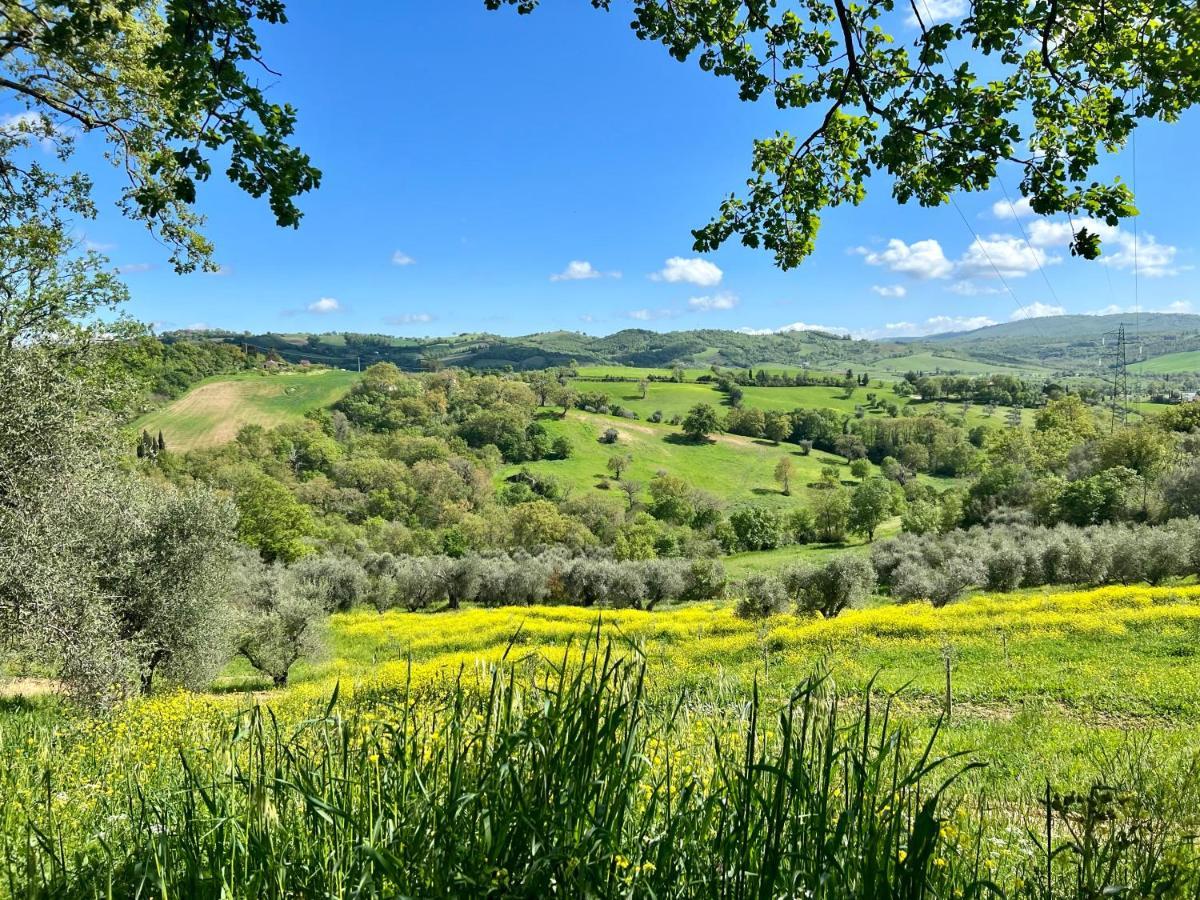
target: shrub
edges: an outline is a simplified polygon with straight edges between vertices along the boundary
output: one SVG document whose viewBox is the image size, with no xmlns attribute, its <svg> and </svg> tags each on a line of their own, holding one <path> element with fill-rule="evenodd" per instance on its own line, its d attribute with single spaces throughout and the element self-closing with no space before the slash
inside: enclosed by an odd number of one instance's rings
<svg viewBox="0 0 1200 900">
<path fill-rule="evenodd" d="M 745 550 L 768 550 L 779 546 L 783 540 L 783 527 L 780 515 L 777 511 L 763 506 L 744 506 L 731 513 L 729 522 L 737 538 L 738 547 Z"/>
<path fill-rule="evenodd" d="M 646 609 L 652 609 L 661 602 L 672 602 L 683 597 L 689 588 L 690 567 L 687 561 L 674 559 L 660 559 L 643 561 L 639 567 L 643 585 L 643 600 Z"/>
<path fill-rule="evenodd" d="M 717 560 L 709 558 L 697 558 L 690 563 L 688 573 L 688 583 L 684 597 L 689 600 L 715 599 L 724 595 L 727 582 L 727 576 L 723 565 Z"/>
<path fill-rule="evenodd" d="M 958 598 L 969 588 L 980 583 L 982 574 L 978 563 L 972 557 L 956 557 L 950 559 L 935 575 L 931 583 L 932 590 L 929 599 L 934 606 L 939 607 L 944 606 Z"/>
</svg>

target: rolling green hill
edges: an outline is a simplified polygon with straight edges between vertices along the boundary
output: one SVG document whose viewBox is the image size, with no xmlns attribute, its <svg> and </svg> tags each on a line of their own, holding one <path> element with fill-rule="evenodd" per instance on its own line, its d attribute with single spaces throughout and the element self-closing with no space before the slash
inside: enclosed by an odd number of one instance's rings
<svg viewBox="0 0 1200 900">
<path fill-rule="evenodd" d="M 134 421 L 132 428 L 148 430 L 152 435 L 161 430 L 169 449 L 179 451 L 220 444 L 231 440 L 243 425 L 256 424 L 270 428 L 301 417 L 310 410 L 330 405 L 343 395 L 357 378 L 357 374 L 338 369 L 314 369 L 305 371 L 271 374 L 251 373 L 214 377 L 200 382 L 179 399 Z"/>
<path fill-rule="evenodd" d="M 1093 377 L 1105 373 L 1105 350 L 1112 345 L 1111 331 L 1126 323 L 1133 359 L 1200 351 L 1200 315 L 1146 313 L 1139 316 L 1054 316 L 1004 323 L 967 332 L 881 342 L 808 331 L 756 334 L 711 329 L 671 332 L 630 329 L 599 337 L 571 331 L 551 331 L 516 337 L 474 332 L 431 339 L 345 332 L 241 334 L 219 331 L 164 334 L 164 341 L 218 341 L 244 346 L 252 353 L 273 354 L 290 363 L 304 360 L 352 370 L 385 360 L 409 371 L 448 366 L 487 370 L 526 371 L 574 363 L 585 368 L 624 367 L 665 370 L 677 364 L 699 373 L 714 366 L 734 368 L 773 367 L 835 371 L 850 368 L 888 377 L 911 371 L 968 374 L 1006 373 L 1036 379 L 1067 376 Z"/>
</svg>

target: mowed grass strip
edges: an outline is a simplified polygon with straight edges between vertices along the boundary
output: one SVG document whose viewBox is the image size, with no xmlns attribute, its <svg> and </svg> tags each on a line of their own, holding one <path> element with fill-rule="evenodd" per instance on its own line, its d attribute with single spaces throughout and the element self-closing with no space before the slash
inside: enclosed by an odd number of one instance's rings
<svg viewBox="0 0 1200 900">
<path fill-rule="evenodd" d="M 356 373 L 338 369 L 315 369 L 306 371 L 271 374 L 247 373 L 206 379 L 170 404 L 139 419 L 133 426 L 137 430 L 145 429 L 153 435 L 161 430 L 169 450 L 181 452 L 197 448 L 219 445 L 232 440 L 244 425 L 255 424 L 270 428 L 302 418 L 306 412 L 335 403 L 359 377 Z"/>
</svg>

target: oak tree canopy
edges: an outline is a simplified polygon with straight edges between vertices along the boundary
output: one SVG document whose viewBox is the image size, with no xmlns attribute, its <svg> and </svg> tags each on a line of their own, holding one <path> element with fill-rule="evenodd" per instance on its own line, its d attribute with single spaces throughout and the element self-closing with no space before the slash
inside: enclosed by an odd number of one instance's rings
<svg viewBox="0 0 1200 900">
<path fill-rule="evenodd" d="M 229 180 L 254 197 L 266 196 L 279 226 L 296 226 L 301 217 L 295 198 L 319 185 L 321 174 L 302 151 L 288 143 L 297 118 L 291 106 L 271 102 L 258 82 L 276 77 L 263 60 L 256 27 L 286 22 L 284 4 L 278 0 L 5 0 L 0 3 L 0 98 L 21 104 L 27 111 L 0 122 L 0 131 L 54 146 L 65 161 L 78 134 L 100 133 L 106 141 L 110 158 L 128 181 L 120 203 L 125 214 L 144 223 L 172 249 L 172 260 L 179 271 L 213 267 L 211 244 L 200 234 L 201 219 L 194 208 L 198 183 L 209 179 L 218 156 Z M 8 140 L 0 148 L 0 192 L 21 193 L 27 182 L 43 183 L 50 176 Z M 91 185 L 77 175 L 63 186 L 77 200 Z"/>
<path fill-rule="evenodd" d="M 712 251 L 736 234 L 746 246 L 771 250 L 779 267 L 793 268 L 812 252 L 823 209 L 862 202 L 870 176 L 885 174 L 897 201 L 932 206 L 948 203 L 953 192 L 986 190 L 1005 161 L 1020 167 L 1020 189 L 1037 215 L 1068 214 L 1072 217 L 1071 252 L 1090 259 L 1100 255 L 1100 237 L 1073 217 L 1088 217 L 1113 225 L 1137 212 L 1131 191 L 1119 177 L 1103 178 L 1097 171 L 1103 156 L 1124 146 L 1141 120 L 1173 121 L 1200 96 L 1200 19 L 1194 3 L 1143 0 L 674 0 L 631 0 L 636 37 L 660 43 L 678 60 L 696 59 L 702 70 L 734 80 L 742 100 L 773 102 L 796 133 L 783 130 L 755 141 L 746 191 L 727 197 L 711 222 L 693 232 L 696 251 Z M 521 14 L 533 12 L 540 0 L 484 0 L 489 10 L 514 5 Z M 595 9 L 610 10 L 613 0 L 589 0 Z"/>
</svg>

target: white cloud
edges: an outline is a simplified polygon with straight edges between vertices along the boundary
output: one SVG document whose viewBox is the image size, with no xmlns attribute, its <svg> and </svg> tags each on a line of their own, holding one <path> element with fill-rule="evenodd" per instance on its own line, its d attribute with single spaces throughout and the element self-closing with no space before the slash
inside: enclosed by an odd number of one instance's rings
<svg viewBox="0 0 1200 900">
<path fill-rule="evenodd" d="M 1084 228 L 1100 237 L 1102 244 L 1101 264 L 1123 270 L 1133 270 L 1136 264 L 1138 274 L 1153 278 L 1176 275 L 1191 268 L 1175 264 L 1178 247 L 1161 243 L 1151 234 L 1142 234 L 1135 238 L 1132 233 L 1085 216 L 1071 221 L 1038 219 L 1029 224 L 1030 242 L 1037 246 L 1069 246 L 1074 232 Z"/>
<path fill-rule="evenodd" d="M 46 120 L 41 114 L 30 111 L 20 113 L 8 114 L 0 118 L 0 129 L 9 130 L 41 129 L 45 127 Z"/>
<path fill-rule="evenodd" d="M 728 292 L 723 292 L 709 296 L 691 297 L 688 302 L 689 307 L 698 311 L 731 310 L 738 305 L 739 299 L 735 294 Z"/>
<path fill-rule="evenodd" d="M 1136 238 L 1128 232 L 1118 231 L 1114 239 L 1107 242 L 1108 252 L 1102 252 L 1100 263 L 1114 268 L 1136 270 L 1138 274 L 1153 278 L 1177 275 L 1191 267 L 1174 265 L 1178 247 L 1159 243 L 1153 235 L 1148 234 L 1140 235 Z"/>
<path fill-rule="evenodd" d="M 1088 311 L 1083 314 L 1088 315 L 1098 316 L 1121 315 L 1134 315 L 1141 313 L 1190 314 L 1194 312 L 1195 308 L 1192 302 L 1187 300 L 1178 300 L 1170 303 L 1163 307 L 1154 308 L 1150 307 L 1142 308 L 1134 306 L 1121 306 L 1114 303 L 1101 308 Z"/>
<path fill-rule="evenodd" d="M 651 280 L 673 283 L 688 283 L 703 287 L 710 287 L 718 285 L 724 276 L 722 270 L 714 264 L 701 258 L 691 258 L 673 257 L 666 260 L 664 268 L 650 276 Z"/>
<path fill-rule="evenodd" d="M 1118 229 L 1097 220 L 1086 217 L 1072 219 L 1073 221 L 1038 218 L 1030 223 L 1027 230 L 1030 242 L 1036 247 L 1059 247 L 1066 248 L 1071 243 L 1074 231 L 1084 228 L 1100 237 L 1102 241 L 1110 240 L 1117 234 Z"/>
<path fill-rule="evenodd" d="M 431 314 L 423 312 L 416 313 L 406 313 L 385 317 L 385 322 L 394 325 L 423 324 L 434 321 L 435 317 Z"/>
<path fill-rule="evenodd" d="M 1034 302 L 1024 306 L 1012 313 L 1010 320 L 1017 321 L 1035 318 L 1054 316 L 1061 316 L 1066 314 L 1066 310 L 1063 306 L 1046 304 L 1039 302 Z"/>
<path fill-rule="evenodd" d="M 596 279 L 605 277 L 620 278 L 622 273 L 616 271 L 610 272 L 603 272 L 594 268 L 590 262 L 581 260 L 571 260 L 563 271 L 550 276 L 551 282 L 586 280 Z"/>
<path fill-rule="evenodd" d="M 550 281 L 566 281 L 595 279 L 601 277 L 601 273 L 594 268 L 589 261 L 574 260 L 569 262 L 564 271 L 550 276 Z"/>
<path fill-rule="evenodd" d="M 311 313 L 320 314 L 328 314 L 337 312 L 341 310 L 341 303 L 336 299 L 327 297 L 323 297 L 307 305 L 307 311 Z"/>
<path fill-rule="evenodd" d="M 945 288 L 947 291 L 961 296 L 967 296 L 969 297 L 1004 293 L 1003 289 L 997 286 L 986 285 L 982 285 L 966 280 L 962 280 L 953 283 Z"/>
<path fill-rule="evenodd" d="M 949 332 L 968 331 L 997 324 L 994 320 L 986 316 L 953 316 L 939 315 L 926 319 L 922 324 L 904 321 L 885 324 L 882 328 L 863 330 L 855 333 L 856 338 L 885 339 L 904 337 L 920 337 Z"/>
<path fill-rule="evenodd" d="M 857 339 L 888 339 L 902 337 L 919 337 L 947 332 L 968 331 L 997 324 L 995 320 L 985 316 L 956 316 L 938 315 L 919 323 L 904 321 L 888 323 L 882 327 L 853 330 L 838 326 L 821 325 L 798 322 L 774 328 L 751 328 L 745 327 L 737 329 L 740 333 L 751 335 L 761 335 L 776 334 L 794 331 L 817 331 L 839 336 L 849 335 Z"/>
<path fill-rule="evenodd" d="M 682 314 L 682 310 L 665 308 L 655 309 L 643 308 L 629 311 L 625 315 L 629 318 L 639 321 L 648 321 L 673 318 Z"/>
<path fill-rule="evenodd" d="M 215 271 L 206 271 L 204 274 L 216 277 L 226 277 L 232 275 L 233 271 L 232 267 L 226 265 L 220 264 Z"/>
<path fill-rule="evenodd" d="M 196 322 L 186 326 L 179 330 L 186 331 L 201 331 L 208 330 L 210 326 L 204 322 Z"/>
<path fill-rule="evenodd" d="M 122 274 L 137 273 L 148 271 L 153 268 L 152 264 L 143 262 L 139 263 L 124 264 L 117 267 L 117 271 Z"/>
<path fill-rule="evenodd" d="M 922 334 L 933 334 L 954 331 L 969 331 L 997 324 L 994 320 L 984 315 L 966 317 L 962 316 L 949 316 L 939 315 L 926 320 Z"/>
<path fill-rule="evenodd" d="M 909 25 L 916 27 L 922 20 L 926 27 L 938 23 L 960 18 L 967 12 L 967 0 L 918 0 L 918 11 L 920 15 L 920 21 L 915 12 L 910 12 L 906 20 Z"/>
<path fill-rule="evenodd" d="M 415 259 L 406 253 L 400 250 L 396 250 L 391 257 L 392 264 L 401 267 L 413 265 L 417 262 Z"/>
<path fill-rule="evenodd" d="M 967 278 L 977 277 L 992 278 L 998 277 L 1011 278 L 1022 277 L 1044 266 L 1061 262 L 1061 257 L 1048 256 L 1044 250 L 1020 238 L 1001 235 L 993 235 L 987 239 L 977 237 L 957 264 L 957 273 Z"/>
<path fill-rule="evenodd" d="M 110 251 L 118 246 L 114 243 L 106 243 L 84 238 L 83 244 L 85 251 L 102 253 Z"/>
<path fill-rule="evenodd" d="M 1022 197 L 1012 204 L 1006 199 L 995 202 L 992 206 L 992 213 L 995 218 L 1001 220 L 1011 220 L 1028 218 L 1034 215 L 1027 197 Z"/>
<path fill-rule="evenodd" d="M 953 265 L 946 257 L 939 242 L 934 239 L 926 239 L 909 244 L 897 238 L 893 238 L 888 241 L 887 248 L 880 252 L 872 251 L 864 247 L 856 248 L 856 252 L 860 253 L 869 265 L 886 267 L 890 271 L 905 274 L 911 277 L 922 280 L 948 277 L 953 270 Z"/>
<path fill-rule="evenodd" d="M 907 295 L 907 289 L 902 285 L 873 285 L 871 288 L 872 292 L 882 297 L 895 298 L 901 298 Z"/>
</svg>

